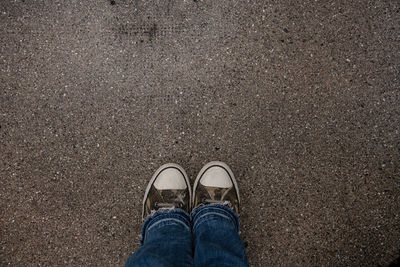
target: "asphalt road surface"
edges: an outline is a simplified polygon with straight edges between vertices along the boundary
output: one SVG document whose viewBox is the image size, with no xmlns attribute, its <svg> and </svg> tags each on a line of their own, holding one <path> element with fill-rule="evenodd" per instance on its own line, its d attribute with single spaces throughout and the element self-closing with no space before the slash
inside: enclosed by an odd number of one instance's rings
<svg viewBox="0 0 400 267">
<path fill-rule="evenodd" d="M 396 0 L 374 1 L 291 1 L 131 0 L 88 0 L 84 1 L 26 0 L 2 0 L 0 7 L 0 266 L 122 266 L 130 253 L 137 249 L 141 224 L 141 204 L 146 184 L 155 170 L 163 163 L 176 162 L 185 168 L 193 181 L 202 165 L 212 160 L 226 161 L 237 176 L 242 195 L 241 232 L 251 266 L 386 266 L 400 255 L 400 2 Z"/>
</svg>

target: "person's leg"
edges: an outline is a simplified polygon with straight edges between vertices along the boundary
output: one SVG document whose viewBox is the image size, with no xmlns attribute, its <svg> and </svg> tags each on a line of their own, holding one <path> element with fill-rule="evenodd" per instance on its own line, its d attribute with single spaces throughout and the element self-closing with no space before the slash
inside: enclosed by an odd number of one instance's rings
<svg viewBox="0 0 400 267">
<path fill-rule="evenodd" d="M 141 247 L 128 258 L 125 266 L 191 266 L 193 261 L 192 256 L 192 238 L 190 216 L 189 217 L 191 193 L 189 180 L 183 168 L 175 164 L 166 164 L 159 168 L 153 176 L 147 187 L 143 203 L 143 218 L 147 218 L 143 224 L 140 243 Z"/>
<path fill-rule="evenodd" d="M 244 247 L 238 233 L 239 227 L 239 222 L 237 216 L 230 207 L 219 204 L 211 204 L 198 207 L 192 212 L 193 220 L 194 252 L 194 266 L 248 266 Z"/>
<path fill-rule="evenodd" d="M 192 229 L 194 241 L 194 266 L 248 266 L 247 258 L 243 244 L 239 236 L 239 220 L 237 214 L 239 210 L 239 193 L 236 181 L 230 168 L 225 164 L 221 162 L 210 162 L 202 168 L 194 184 L 193 196 L 193 207 L 195 208 L 192 213 Z"/>
<path fill-rule="evenodd" d="M 141 247 L 128 258 L 125 266 L 192 266 L 192 238 L 190 220 L 189 214 L 185 211 L 180 209 L 174 209 L 169 211 L 157 211 L 145 221 L 142 230 L 141 242 Z"/>
</svg>

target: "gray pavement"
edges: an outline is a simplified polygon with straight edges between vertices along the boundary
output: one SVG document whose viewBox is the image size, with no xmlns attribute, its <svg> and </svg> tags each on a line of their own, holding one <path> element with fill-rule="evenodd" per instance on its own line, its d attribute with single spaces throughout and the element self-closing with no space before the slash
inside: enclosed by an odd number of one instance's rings
<svg viewBox="0 0 400 267">
<path fill-rule="evenodd" d="M 5 0 L 0 4 L 0 266 L 122 266 L 130 253 L 137 249 L 141 223 L 141 202 L 146 184 L 159 165 L 168 162 L 180 163 L 193 179 L 202 166 L 210 160 L 223 160 L 231 166 L 238 179 L 242 196 L 241 235 L 246 245 L 250 264 L 256 266 L 385 266 L 399 256 L 400 244 L 400 2 L 395 0 L 379 1 L 254 1 L 164 0 L 152 1 L 114 0 L 61 1 Z"/>
</svg>

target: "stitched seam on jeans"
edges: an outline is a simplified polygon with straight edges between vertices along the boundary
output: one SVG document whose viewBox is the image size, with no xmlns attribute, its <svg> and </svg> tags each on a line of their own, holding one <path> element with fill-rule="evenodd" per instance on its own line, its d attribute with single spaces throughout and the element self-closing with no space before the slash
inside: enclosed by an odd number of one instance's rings
<svg viewBox="0 0 400 267">
<path fill-rule="evenodd" d="M 231 209 L 226 206 L 219 204 L 209 204 L 211 205 L 207 205 L 205 209 L 209 209 L 211 211 L 215 211 L 219 213 L 225 214 L 225 215 L 230 217 L 237 231 L 239 231 L 239 220 L 237 214 Z M 204 212 L 202 209 L 201 211 L 196 213 L 196 214 L 200 214 Z M 195 214 L 194 218 L 196 216 Z"/>
<path fill-rule="evenodd" d="M 205 207 L 207 208 L 196 213 L 194 217 L 200 216 L 200 219 L 203 215 L 200 214 L 204 214 L 217 213 L 218 215 L 222 215 L 227 216 L 231 219 L 233 219 L 232 217 L 233 215 L 228 212 L 228 211 L 221 207 Z"/>
<path fill-rule="evenodd" d="M 166 221 L 173 221 L 184 226 L 186 229 L 190 231 L 190 229 L 185 223 L 180 220 L 173 218 L 164 218 L 166 219 L 162 219 L 156 222 L 150 226 L 146 229 L 146 233 L 148 231 L 155 226 Z M 167 224 L 169 225 L 173 224 L 171 223 Z M 167 225 L 166 223 L 165 225 Z"/>
<path fill-rule="evenodd" d="M 203 217 L 207 217 L 211 215 L 214 215 L 211 217 L 222 217 L 228 219 L 232 224 L 232 218 L 229 217 L 220 213 L 214 212 L 208 212 L 205 214 L 199 216 L 201 217 L 196 218 L 195 223 L 193 227 L 193 229 L 196 229 L 198 227 L 199 223 L 198 221 L 202 219 Z M 233 224 L 235 225 L 234 222 Z"/>
<path fill-rule="evenodd" d="M 231 209 L 226 206 L 221 204 L 210 204 L 208 205 L 204 205 L 200 207 L 198 207 L 194 209 L 194 213 L 197 214 L 204 212 L 205 211 L 202 209 L 212 210 L 218 210 L 216 211 L 221 212 L 229 215 L 230 216 L 232 215 L 225 209 Z M 199 208 L 203 208 L 199 211 L 198 210 Z"/>
</svg>

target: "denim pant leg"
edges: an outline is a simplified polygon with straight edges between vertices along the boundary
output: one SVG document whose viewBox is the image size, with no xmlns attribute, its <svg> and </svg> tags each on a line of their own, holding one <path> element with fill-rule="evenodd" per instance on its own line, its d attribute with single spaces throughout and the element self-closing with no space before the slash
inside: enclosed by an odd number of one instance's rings
<svg viewBox="0 0 400 267">
<path fill-rule="evenodd" d="M 239 221 L 238 217 L 232 209 L 220 204 L 211 204 L 197 207 L 192 213 L 192 228 L 194 243 L 194 266 L 248 266 L 247 258 L 244 246 L 238 234 L 239 228 Z"/>
<path fill-rule="evenodd" d="M 181 209 L 171 209 L 173 210 L 158 211 L 147 218 L 143 225 L 142 230 L 140 244 L 141 242 L 141 247 L 129 257 L 126 263 L 125 267 L 136 266 L 192 266 L 192 238 L 190 218 L 188 213 Z"/>
</svg>

